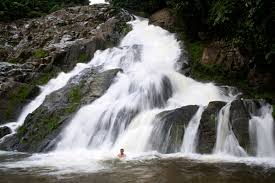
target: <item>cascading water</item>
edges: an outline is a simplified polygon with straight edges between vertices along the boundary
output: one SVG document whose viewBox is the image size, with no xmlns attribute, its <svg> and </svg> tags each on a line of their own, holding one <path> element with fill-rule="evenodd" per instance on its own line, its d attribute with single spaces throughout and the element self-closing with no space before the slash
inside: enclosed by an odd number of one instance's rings
<svg viewBox="0 0 275 183">
<path fill-rule="evenodd" d="M 55 79 L 51 79 L 46 85 L 41 87 L 41 93 L 31 102 L 25 107 L 24 108 L 22 112 L 18 118 L 16 122 L 13 122 L 2 125 L 2 126 L 6 126 L 10 128 L 14 134 L 19 127 L 23 124 L 28 114 L 32 113 L 35 110 L 42 104 L 45 99 L 46 96 L 55 91 L 63 87 L 64 87 L 71 77 L 75 76 L 88 66 L 89 65 L 83 64 L 78 64 L 71 72 L 67 73 L 60 73 Z"/>
<path fill-rule="evenodd" d="M 181 148 L 181 152 L 186 153 L 184 154 L 190 153 L 194 153 L 196 152 L 196 148 L 197 134 L 198 128 L 200 124 L 201 117 L 204 110 L 204 108 L 202 107 L 200 107 L 197 112 L 191 120 L 188 125 L 186 129 L 185 130 L 184 138 L 183 139 L 183 143 Z"/>
<path fill-rule="evenodd" d="M 104 0 L 90 0 L 90 5 L 95 4 L 99 4 L 106 3 L 106 1 Z"/>
<path fill-rule="evenodd" d="M 252 117 L 249 122 L 249 126 L 250 140 L 256 143 L 252 143 L 255 145 L 256 156 L 259 157 L 275 157 L 275 143 L 274 138 L 275 140 L 274 133 L 275 129 L 274 128 L 274 121 L 272 115 L 272 106 L 268 105 L 263 105 L 260 110 L 260 116 L 252 116 Z"/>
<path fill-rule="evenodd" d="M 248 101 L 243 101 L 247 106 L 249 114 L 250 112 L 251 120 L 250 118 L 249 123 L 250 149 L 255 152 L 246 152 L 240 145 L 232 129 L 230 122 L 230 111 L 231 103 L 229 103 L 224 107 L 221 110 L 219 114 L 217 133 L 216 145 L 214 151 L 217 154 L 222 153 L 239 157 L 250 156 L 265 157 L 275 157 L 274 126 L 274 121 L 272 115 L 272 108 L 269 104 L 263 103 L 259 104 L 261 105 L 260 109 L 255 109 L 254 104 Z"/>
<path fill-rule="evenodd" d="M 231 125 L 229 121 L 230 109 L 231 104 L 230 103 L 221 109 L 221 110 L 219 114 L 218 121 L 217 134 L 216 145 L 214 151 L 214 153 L 223 153 L 232 155 L 237 156 L 247 156 L 247 154 L 245 150 L 240 146 L 238 141 L 233 131 L 232 130 Z"/>
<path fill-rule="evenodd" d="M 102 70 L 106 70 L 116 68 L 120 68 L 124 71 L 119 74 L 112 85 L 103 96 L 91 104 L 80 109 L 72 120 L 69 126 L 63 131 L 61 140 L 57 146 L 57 151 L 62 151 L 72 149 L 85 149 L 109 151 L 110 150 L 116 151 L 121 147 L 128 147 L 127 152 L 143 152 L 147 150 L 146 146 L 149 137 L 152 132 L 152 125 L 158 125 L 154 120 L 154 116 L 161 111 L 169 110 L 186 105 L 194 104 L 201 105 L 206 105 L 211 101 L 215 100 L 224 101 L 229 101 L 233 98 L 226 95 L 217 87 L 210 83 L 208 84 L 199 83 L 181 74 L 177 73 L 177 62 L 181 53 L 179 42 L 175 39 L 174 35 L 158 27 L 152 25 L 148 25 L 148 20 L 142 20 L 138 19 L 132 22 L 133 29 L 121 42 L 120 47 L 107 50 L 101 53 L 101 57 L 93 62 L 93 66 L 101 66 Z M 194 140 L 196 135 L 191 135 Z"/>
</svg>

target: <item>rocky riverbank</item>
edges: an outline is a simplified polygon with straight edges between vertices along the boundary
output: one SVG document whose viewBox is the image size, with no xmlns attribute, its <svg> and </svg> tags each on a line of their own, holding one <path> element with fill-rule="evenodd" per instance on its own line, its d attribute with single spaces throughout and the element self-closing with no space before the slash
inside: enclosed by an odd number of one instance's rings
<svg viewBox="0 0 275 183">
<path fill-rule="evenodd" d="M 58 73 L 62 71 L 66 72 L 71 70 L 77 63 L 89 61 L 97 50 L 105 49 L 116 45 L 126 33 L 130 30 L 130 26 L 126 24 L 131 18 L 127 12 L 113 8 L 108 5 L 94 5 L 90 6 L 81 6 L 63 9 L 43 17 L 35 19 L 25 20 L 19 20 L 7 23 L 0 22 L 0 117 L 0 124 L 7 122 L 15 121 L 24 106 L 39 93 L 39 89 L 38 85 L 42 85 L 46 83 Z"/>
</svg>

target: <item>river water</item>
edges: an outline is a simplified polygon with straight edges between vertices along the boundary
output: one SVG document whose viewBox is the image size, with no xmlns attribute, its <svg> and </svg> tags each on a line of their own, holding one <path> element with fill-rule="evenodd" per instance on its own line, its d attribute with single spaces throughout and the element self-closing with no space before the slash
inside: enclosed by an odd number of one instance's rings
<svg viewBox="0 0 275 183">
<path fill-rule="evenodd" d="M 0 159 L 0 183 L 56 183 L 60 182 L 71 183 L 79 182 L 84 183 L 125 183 L 132 182 L 149 183 L 153 182 L 162 183 L 180 183 L 184 182 L 203 183 L 209 182 L 214 183 L 218 183 L 222 182 L 227 183 L 239 182 L 246 183 L 257 183 L 261 182 L 268 183 L 274 183 L 275 177 L 275 168 L 272 168 L 266 164 L 254 164 L 251 160 L 236 163 L 233 159 L 221 162 L 219 158 L 197 159 L 186 157 L 180 157 L 180 155 L 149 155 L 121 161 L 115 158 L 94 161 L 86 158 L 86 162 L 76 161 L 71 158 L 71 165 L 66 167 L 65 164 L 60 163 L 59 167 L 55 167 L 47 162 L 35 162 L 33 157 L 29 159 L 31 156 L 27 154 L 18 154 L 1 152 Z M 21 161 L 21 166 L 12 163 Z"/>
</svg>

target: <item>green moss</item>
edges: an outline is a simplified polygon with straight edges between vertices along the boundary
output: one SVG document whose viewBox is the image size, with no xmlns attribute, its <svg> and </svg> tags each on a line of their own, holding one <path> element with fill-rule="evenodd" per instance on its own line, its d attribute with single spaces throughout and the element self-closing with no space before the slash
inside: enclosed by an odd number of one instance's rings
<svg viewBox="0 0 275 183">
<path fill-rule="evenodd" d="M 41 77 L 36 81 L 36 84 L 41 85 L 43 85 L 49 82 L 49 80 L 55 77 L 56 75 L 57 74 L 51 72 L 49 73 L 43 73 Z"/>
<path fill-rule="evenodd" d="M 79 103 L 81 99 L 81 91 L 79 86 L 77 86 L 73 88 L 72 89 L 69 93 L 69 98 L 72 103 Z"/>
<path fill-rule="evenodd" d="M 4 116 L 8 119 L 10 118 L 16 109 L 20 104 L 25 102 L 29 96 L 33 88 L 28 85 L 21 85 L 20 87 L 16 88 L 12 91 L 8 93 L 8 97 L 9 101 L 7 105 L 6 116 Z"/>
<path fill-rule="evenodd" d="M 203 50 L 203 46 L 201 42 L 199 41 L 195 41 L 197 42 L 193 42 L 189 44 L 189 51 L 191 55 L 193 61 L 194 60 L 196 62 L 200 62 L 201 58 L 202 58 Z"/>
<path fill-rule="evenodd" d="M 125 26 L 123 26 L 121 30 L 122 30 L 122 34 L 125 35 L 132 30 L 132 26 L 128 24 L 125 24 Z"/>
<path fill-rule="evenodd" d="M 90 60 L 88 59 L 90 58 L 88 54 L 84 53 L 81 53 L 79 57 L 78 62 L 83 63 L 85 63 Z"/>
<path fill-rule="evenodd" d="M 7 61 L 10 63 L 12 63 L 17 64 L 15 63 L 20 63 L 20 59 L 18 58 L 13 58 Z"/>
<path fill-rule="evenodd" d="M 51 132 L 52 131 L 58 127 L 58 125 L 60 118 L 58 116 L 54 116 L 52 117 L 45 121 L 45 122 L 47 125 L 47 127 L 48 131 L 46 132 Z M 45 134 L 44 136 L 46 136 Z"/>
<path fill-rule="evenodd" d="M 35 50 L 33 54 L 34 57 L 38 59 L 40 58 L 44 58 L 48 56 L 48 53 L 44 50 L 40 48 L 36 50 Z"/>
<path fill-rule="evenodd" d="M 64 112 L 68 114 L 70 114 L 76 111 L 80 103 L 81 99 L 81 93 L 80 86 L 75 86 L 77 87 L 72 88 L 69 94 L 69 98 L 70 102 L 69 106 L 66 108 Z"/>
<path fill-rule="evenodd" d="M 25 126 L 21 126 L 18 130 L 18 132 L 17 133 L 20 138 L 24 136 L 24 135 L 27 131 L 26 127 Z"/>
</svg>

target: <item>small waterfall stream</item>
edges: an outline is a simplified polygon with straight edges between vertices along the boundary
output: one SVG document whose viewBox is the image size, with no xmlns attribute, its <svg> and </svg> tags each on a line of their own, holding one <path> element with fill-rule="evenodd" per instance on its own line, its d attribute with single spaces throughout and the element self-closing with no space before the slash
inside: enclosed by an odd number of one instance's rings
<svg viewBox="0 0 275 183">
<path fill-rule="evenodd" d="M 218 121 L 217 136 L 215 150 L 214 148 L 214 153 L 224 153 L 229 154 L 235 156 L 247 156 L 247 154 L 245 150 L 240 146 L 238 141 L 232 129 L 231 125 L 229 121 L 230 115 L 229 113 L 231 104 L 230 103 L 221 109 L 221 110 L 219 114 Z"/>
<path fill-rule="evenodd" d="M 250 140 L 254 142 L 256 151 L 256 156 L 259 157 L 275 157 L 275 137 L 274 130 L 275 132 L 274 125 L 274 120 L 272 116 L 272 106 L 268 105 L 263 105 L 260 110 L 260 116 L 252 116 L 252 117 L 249 122 L 249 128 Z"/>
<path fill-rule="evenodd" d="M 202 114 L 204 110 L 204 107 L 200 107 L 197 112 L 191 120 L 188 125 L 186 129 L 185 128 L 185 132 L 181 149 L 181 152 L 186 153 L 184 154 L 191 153 L 196 153 L 196 149 L 197 133 L 199 127 Z"/>
</svg>

